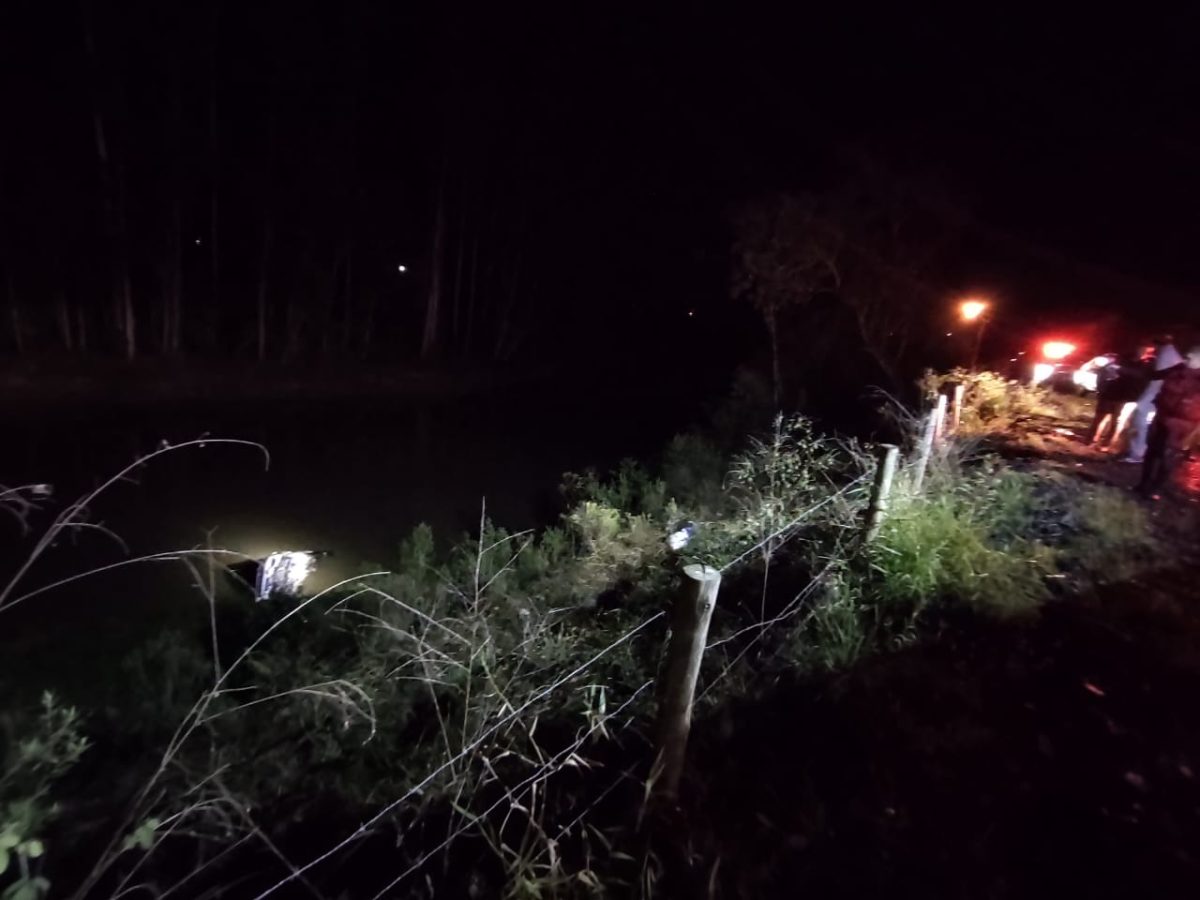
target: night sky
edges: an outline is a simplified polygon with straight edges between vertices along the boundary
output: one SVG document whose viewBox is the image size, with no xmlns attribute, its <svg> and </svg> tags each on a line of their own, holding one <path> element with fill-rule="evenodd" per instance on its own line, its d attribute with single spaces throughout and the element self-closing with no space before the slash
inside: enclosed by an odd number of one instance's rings
<svg viewBox="0 0 1200 900">
<path fill-rule="evenodd" d="M 949 18 L 849 7 L 773 18 L 735 10 L 621 13 L 614 7 L 528 12 L 505 5 L 472 11 L 353 0 L 344 3 L 22 4 L 6 10 L 0 176 L 4 270 L 40 347 L 54 344 L 54 302 L 89 310 L 95 346 L 114 352 L 106 327 L 114 242 L 104 227 L 107 188 L 97 156 L 93 112 L 100 108 L 122 195 L 132 282 L 147 352 L 154 352 L 155 317 L 174 210 L 181 221 L 185 351 L 237 357 L 253 353 L 249 327 L 261 274 L 267 271 L 272 340 L 294 325 L 298 355 L 335 342 L 379 359 L 357 336 L 373 328 L 397 357 L 415 354 L 440 197 L 445 215 L 444 290 L 464 298 L 473 268 L 480 320 L 472 338 L 458 321 L 441 355 L 452 358 L 520 357 L 555 352 L 604 352 L 615 343 L 649 347 L 690 326 L 706 341 L 758 338 L 753 318 L 728 298 L 731 210 L 750 198 L 788 190 L 822 192 L 870 170 L 930 186 L 955 209 L 960 238 L 932 291 L 984 291 L 998 300 L 998 321 L 1090 321 L 1115 312 L 1151 329 L 1188 321 L 1200 272 L 1200 166 L 1195 31 L 1188 23 L 1127 10 L 1120 16 L 965 11 Z M 214 205 L 220 266 L 210 259 Z"/>
</svg>

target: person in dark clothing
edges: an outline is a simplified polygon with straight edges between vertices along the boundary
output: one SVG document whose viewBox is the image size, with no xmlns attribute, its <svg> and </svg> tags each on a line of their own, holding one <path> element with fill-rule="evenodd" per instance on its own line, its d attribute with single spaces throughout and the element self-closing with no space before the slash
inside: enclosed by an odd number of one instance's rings
<svg viewBox="0 0 1200 900">
<path fill-rule="evenodd" d="M 1134 354 L 1126 353 L 1112 358 L 1109 363 L 1097 372 L 1097 399 L 1095 413 L 1088 435 L 1087 444 L 1096 446 L 1105 450 L 1116 434 L 1121 412 L 1126 403 L 1136 402 L 1146 385 L 1149 373 Z"/>
<path fill-rule="evenodd" d="M 1149 495 L 1154 495 L 1168 485 L 1176 468 L 1185 455 L 1185 442 L 1200 424 L 1200 344 L 1190 350 L 1184 362 L 1154 374 L 1153 379 L 1162 379 L 1162 386 L 1155 399 L 1155 416 L 1148 435 L 1147 449 L 1138 490 Z"/>
<path fill-rule="evenodd" d="M 1167 370 L 1182 363 L 1183 359 L 1174 346 L 1171 335 L 1162 335 L 1154 339 L 1152 358 L 1150 364 L 1154 374 L 1150 379 L 1138 400 L 1132 419 L 1131 437 L 1127 455 L 1122 458 L 1123 462 L 1140 464 L 1144 460 L 1149 429 L 1149 420 L 1154 408 L 1155 399 L 1160 388 L 1163 375 Z"/>
</svg>

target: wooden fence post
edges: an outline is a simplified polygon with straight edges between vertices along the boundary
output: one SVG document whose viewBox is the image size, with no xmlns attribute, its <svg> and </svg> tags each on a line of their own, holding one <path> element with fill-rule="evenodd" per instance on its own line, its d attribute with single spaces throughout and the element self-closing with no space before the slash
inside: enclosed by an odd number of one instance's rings
<svg viewBox="0 0 1200 900">
<path fill-rule="evenodd" d="M 957 434 L 960 428 L 962 407 L 965 395 L 965 385 L 961 382 L 956 382 L 953 387 L 952 433 Z"/>
<path fill-rule="evenodd" d="M 864 538 L 866 542 L 872 541 L 877 535 L 888 506 L 888 502 L 899 454 L 899 447 L 891 444 L 882 444 L 877 449 L 877 462 L 866 519 Z"/>
<path fill-rule="evenodd" d="M 721 571 L 705 565 L 693 564 L 684 567 L 684 584 L 675 601 L 664 681 L 660 692 L 658 774 L 654 787 L 656 793 L 667 799 L 676 797 L 682 774 L 692 714 L 692 705 L 710 622 L 721 580 Z"/>
<path fill-rule="evenodd" d="M 920 445 L 913 485 L 916 493 L 921 491 L 935 439 L 946 410 L 946 394 L 939 394 L 935 408 L 929 413 L 925 423 Z"/>
</svg>

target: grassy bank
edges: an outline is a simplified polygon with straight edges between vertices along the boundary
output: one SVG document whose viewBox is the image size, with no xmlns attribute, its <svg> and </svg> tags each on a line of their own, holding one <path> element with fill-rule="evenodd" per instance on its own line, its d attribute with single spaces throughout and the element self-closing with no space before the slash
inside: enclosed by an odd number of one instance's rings
<svg viewBox="0 0 1200 900">
<path fill-rule="evenodd" d="M 253 604 L 208 556 L 182 557 L 195 573 L 198 628 L 160 634 L 115 665 L 104 704 L 74 711 L 57 702 L 7 713 L 0 819 L 5 873 L 25 900 L 48 892 L 110 897 L 144 884 L 158 894 L 199 897 L 223 884 L 231 897 L 273 890 L 353 896 L 479 896 L 670 895 L 698 873 L 688 843 L 720 838 L 715 807 L 693 806 L 703 816 L 669 838 L 644 826 L 643 800 L 653 767 L 655 687 L 680 565 L 698 561 L 726 570 L 701 675 L 698 754 L 684 787 L 690 797 L 713 775 L 710 735 L 737 733 L 744 711 L 777 706 L 780 691 L 832 685 L 994 621 L 1015 629 L 1035 627 L 1046 603 L 1140 571 L 1154 558 L 1154 540 L 1142 509 L 1116 493 L 1031 464 L 1009 466 L 966 439 L 939 448 L 919 493 L 908 464 L 899 472 L 890 512 L 876 541 L 864 546 L 861 534 L 872 456 L 857 444 L 820 435 L 809 421 L 794 417 L 739 445 L 727 418 L 711 430 L 679 436 L 652 468 L 629 462 L 614 473 L 567 476 L 561 522 L 538 532 L 510 533 L 482 513 L 476 533 L 452 541 L 421 526 L 400 543 L 394 559 L 319 596 Z M 677 553 L 665 538 L 682 521 L 695 523 L 695 540 Z M 0 603 L 53 603 L 52 592 L 24 600 L 19 582 Z M 734 740 L 725 761 L 755 766 L 749 748 Z"/>
</svg>

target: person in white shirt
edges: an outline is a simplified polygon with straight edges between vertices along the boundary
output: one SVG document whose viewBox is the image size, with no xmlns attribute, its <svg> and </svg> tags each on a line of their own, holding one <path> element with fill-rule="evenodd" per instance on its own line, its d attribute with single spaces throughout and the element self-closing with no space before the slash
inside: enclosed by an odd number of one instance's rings
<svg viewBox="0 0 1200 900">
<path fill-rule="evenodd" d="M 1162 387 L 1162 379 L 1155 379 L 1150 381 L 1140 395 L 1132 418 L 1130 443 L 1128 453 L 1121 461 L 1132 463 L 1142 463 L 1146 452 L 1149 429 L 1148 419 L 1154 407 L 1154 401 Z M 1153 371 L 1158 372 L 1184 363 L 1183 357 L 1173 345 L 1171 336 L 1163 336 L 1154 340 Z"/>
</svg>

